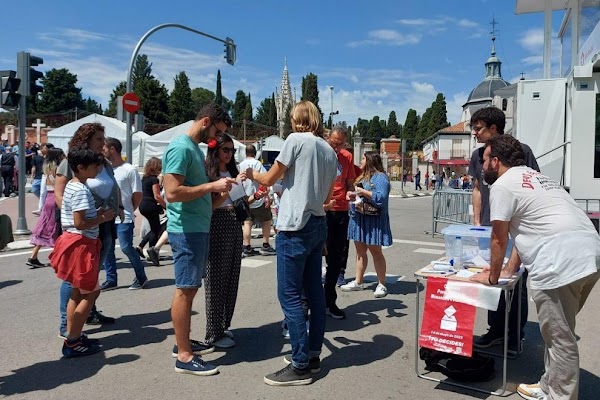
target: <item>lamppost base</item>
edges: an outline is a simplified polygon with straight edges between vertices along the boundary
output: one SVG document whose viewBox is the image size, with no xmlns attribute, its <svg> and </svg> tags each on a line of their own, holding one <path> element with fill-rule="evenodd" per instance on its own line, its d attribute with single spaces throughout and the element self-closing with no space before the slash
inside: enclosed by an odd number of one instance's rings
<svg viewBox="0 0 600 400">
<path fill-rule="evenodd" d="M 14 235 L 31 235 L 32 232 L 30 230 L 26 229 L 18 229 L 13 232 Z"/>
</svg>

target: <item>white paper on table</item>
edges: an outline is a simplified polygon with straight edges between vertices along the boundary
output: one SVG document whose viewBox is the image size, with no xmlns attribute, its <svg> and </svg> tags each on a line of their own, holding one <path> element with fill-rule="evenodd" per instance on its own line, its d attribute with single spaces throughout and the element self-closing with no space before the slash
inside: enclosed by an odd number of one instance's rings
<svg viewBox="0 0 600 400">
<path fill-rule="evenodd" d="M 229 196 L 232 202 L 246 195 L 242 182 L 238 180 L 237 179 L 236 184 L 232 184 L 232 188 L 229 192 Z"/>
<path fill-rule="evenodd" d="M 476 272 L 472 272 L 465 269 L 461 269 L 463 270 L 458 271 L 456 275 L 455 276 L 468 279 L 469 278 L 477 274 Z"/>
<path fill-rule="evenodd" d="M 497 310 L 499 299 L 502 291 L 500 288 L 487 286 L 473 282 L 468 282 L 453 280 L 448 280 L 444 295 L 444 299 L 472 305 L 476 307 L 484 308 L 493 311 Z"/>
<path fill-rule="evenodd" d="M 475 265 L 473 266 L 482 267 L 486 267 L 490 266 L 489 262 L 485 260 L 482 256 L 478 255 L 475 255 L 471 260 L 471 262 Z"/>
</svg>

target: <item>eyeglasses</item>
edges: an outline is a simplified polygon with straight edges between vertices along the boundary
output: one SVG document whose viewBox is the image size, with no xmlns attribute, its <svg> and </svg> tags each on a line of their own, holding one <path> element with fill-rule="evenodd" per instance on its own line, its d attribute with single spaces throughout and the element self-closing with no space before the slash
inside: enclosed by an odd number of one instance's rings
<svg viewBox="0 0 600 400">
<path fill-rule="evenodd" d="M 485 126 L 472 126 L 471 129 L 473 132 L 477 133 L 486 128 L 488 127 Z"/>
<path fill-rule="evenodd" d="M 232 153 L 232 155 L 235 155 L 237 150 L 237 149 L 230 147 L 223 147 L 222 146 L 221 151 L 226 154 Z"/>
</svg>

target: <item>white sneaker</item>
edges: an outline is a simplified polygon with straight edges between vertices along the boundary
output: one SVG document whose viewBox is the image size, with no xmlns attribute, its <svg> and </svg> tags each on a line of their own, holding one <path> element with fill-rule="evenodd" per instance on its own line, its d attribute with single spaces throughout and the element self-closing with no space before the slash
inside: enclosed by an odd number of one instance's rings
<svg viewBox="0 0 600 400">
<path fill-rule="evenodd" d="M 377 298 L 382 298 L 386 296 L 387 296 L 388 292 L 386 286 L 382 284 L 378 284 L 374 292 L 374 297 Z"/>
<path fill-rule="evenodd" d="M 359 291 L 364 289 L 364 284 L 360 284 L 355 281 L 357 280 L 352 280 L 352 281 L 344 285 L 340 286 L 340 289 L 343 291 Z"/>
<path fill-rule="evenodd" d="M 548 398 L 545 393 L 541 390 L 539 382 L 535 384 L 519 384 L 517 388 L 517 393 L 522 397 L 528 400 L 547 400 Z"/>
<path fill-rule="evenodd" d="M 220 339 L 213 343 L 212 344 L 214 347 L 219 348 L 230 348 L 235 346 L 235 341 L 227 336 L 224 336 L 224 337 Z"/>
</svg>

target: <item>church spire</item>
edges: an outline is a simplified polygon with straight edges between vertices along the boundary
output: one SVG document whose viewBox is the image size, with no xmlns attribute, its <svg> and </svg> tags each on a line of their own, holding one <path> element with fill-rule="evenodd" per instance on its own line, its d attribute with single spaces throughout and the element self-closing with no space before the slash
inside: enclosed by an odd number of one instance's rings
<svg viewBox="0 0 600 400">
<path fill-rule="evenodd" d="M 276 100 L 277 118 L 279 122 L 279 126 L 280 136 L 284 135 L 283 134 L 284 122 L 289 105 L 294 105 L 294 99 L 292 96 L 292 92 L 289 78 L 289 74 L 287 66 L 287 56 L 284 59 L 284 66 L 279 96 L 276 96 Z"/>
<path fill-rule="evenodd" d="M 492 46 L 491 50 L 491 54 L 487 61 L 485 65 L 486 72 L 485 79 L 501 79 L 501 63 L 500 59 L 496 57 L 496 51 L 495 46 L 496 34 L 498 31 L 496 28 L 497 22 L 494 17 L 490 23 L 492 25 L 491 36 Z"/>
</svg>

